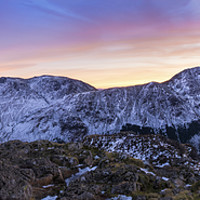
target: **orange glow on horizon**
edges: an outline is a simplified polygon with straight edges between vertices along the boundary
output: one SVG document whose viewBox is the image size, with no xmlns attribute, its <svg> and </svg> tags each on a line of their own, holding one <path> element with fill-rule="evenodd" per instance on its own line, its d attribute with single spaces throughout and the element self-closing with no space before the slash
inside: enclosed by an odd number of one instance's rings
<svg viewBox="0 0 200 200">
<path fill-rule="evenodd" d="M 112 41 L 83 41 L 78 44 L 65 45 L 57 44 L 57 45 L 26 49 L 15 47 L 1 52 L 2 58 L 0 58 L 0 76 L 5 76 L 27 78 L 46 74 L 51 75 L 64 76 L 81 80 L 94 86 L 101 89 L 105 88 L 127 86 L 146 83 L 153 81 L 162 82 L 168 80 L 177 73 L 187 68 L 200 66 L 199 54 L 200 56 L 200 34 L 197 29 L 197 24 L 191 24 L 192 30 L 189 31 L 184 25 L 180 30 L 173 30 L 173 27 L 169 27 L 169 32 L 167 35 L 165 31 L 159 35 L 150 35 L 145 37 L 137 38 L 110 40 Z M 120 26 L 115 29 L 120 31 Z M 184 31 L 183 35 L 179 34 Z"/>
<path fill-rule="evenodd" d="M 159 82 L 163 82 L 168 80 L 173 77 L 173 76 L 186 68 L 188 68 L 191 66 L 187 66 L 189 67 L 181 68 L 174 67 L 162 69 L 155 68 L 151 70 L 143 68 L 139 69 L 140 68 L 131 68 L 109 69 L 105 70 L 107 69 L 97 70 L 92 69 L 84 70 L 86 69 L 81 69 L 73 70 L 75 69 L 65 70 L 58 70 L 51 73 L 45 73 L 38 72 L 38 73 L 32 69 L 33 73 L 34 71 L 34 76 L 49 75 L 59 76 L 63 76 L 83 81 L 99 89 L 104 89 L 116 87 L 123 87 L 144 84 L 153 81 Z M 20 78 L 29 78 L 34 77 L 29 74 L 30 73 L 25 73 L 23 77 Z M 20 77 L 13 74 L 11 74 L 11 77 Z M 24 67 L 20 70 L 24 71 Z"/>
</svg>

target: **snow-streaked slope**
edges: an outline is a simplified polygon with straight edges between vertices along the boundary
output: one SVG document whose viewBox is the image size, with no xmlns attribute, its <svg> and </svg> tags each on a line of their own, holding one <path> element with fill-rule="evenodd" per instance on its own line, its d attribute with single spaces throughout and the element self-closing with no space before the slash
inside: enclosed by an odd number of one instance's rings
<svg viewBox="0 0 200 200">
<path fill-rule="evenodd" d="M 22 131 L 19 130 L 17 138 L 22 139 L 33 140 L 35 139 L 30 137 L 26 133 L 30 132 L 36 128 L 37 124 L 29 124 L 27 121 L 28 118 L 34 119 L 34 113 L 37 112 L 41 113 L 41 117 L 37 120 L 42 120 L 43 116 L 42 112 L 51 108 L 51 106 L 60 101 L 66 96 L 70 94 L 73 95 L 80 92 L 96 91 L 95 88 L 81 81 L 76 80 L 64 77 L 43 76 L 39 77 L 35 77 L 30 79 L 8 78 L 4 77 L 0 78 L 0 130 L 1 134 L 0 141 L 9 140 L 10 136 L 12 139 L 12 134 L 14 134 L 14 127 L 18 125 L 23 125 Z"/>
<path fill-rule="evenodd" d="M 9 79 L 11 83 L 18 80 L 17 84 L 22 84 L 23 88 L 16 92 L 13 88 L 15 84 L 9 84 L 8 95 L 4 88 L 8 86 L 0 86 L 0 96 L 2 97 L 1 106 L 1 136 L 2 141 L 10 139 L 21 139 L 30 141 L 38 139 L 47 139 L 51 140 L 60 139 L 66 141 L 79 139 L 88 134 L 109 134 L 119 132 L 122 128 L 128 124 L 132 124 L 132 129 L 144 131 L 152 131 L 157 133 L 161 132 L 184 142 L 189 141 L 193 135 L 198 134 L 200 129 L 199 123 L 200 109 L 200 67 L 185 70 L 175 76 L 169 81 L 162 83 L 153 82 L 143 85 L 120 88 L 116 88 L 98 91 L 86 84 L 66 78 L 66 82 L 62 82 L 65 78 L 44 76 L 26 80 L 23 86 L 24 80 L 18 79 Z"/>
<path fill-rule="evenodd" d="M 197 156 L 195 149 L 191 145 L 185 144 L 180 144 L 176 141 L 171 140 L 165 137 L 158 135 L 140 135 L 134 134 L 130 132 L 127 134 L 126 132 L 113 135 L 94 135 L 85 137 L 83 144 L 90 147 L 94 147 L 98 149 L 103 149 L 110 152 L 117 152 L 125 156 L 129 156 L 133 157 L 137 159 L 143 160 L 144 163 L 148 163 L 152 164 L 155 168 L 162 168 L 166 166 L 174 166 L 178 162 L 182 162 L 182 166 L 187 166 L 194 170 L 199 175 L 200 165 L 199 159 L 196 160 Z M 148 172 L 151 173 L 153 172 Z"/>
</svg>

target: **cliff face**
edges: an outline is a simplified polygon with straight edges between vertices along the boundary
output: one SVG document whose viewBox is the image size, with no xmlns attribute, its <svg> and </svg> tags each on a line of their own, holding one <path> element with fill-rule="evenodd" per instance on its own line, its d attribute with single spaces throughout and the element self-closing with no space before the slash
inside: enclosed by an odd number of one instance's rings
<svg viewBox="0 0 200 200">
<path fill-rule="evenodd" d="M 26 80 L 5 78 L 0 78 L 0 93 L 1 99 L 0 103 L 1 109 L 0 122 L 1 142 L 14 139 L 20 139 L 26 141 L 31 141 L 39 139 L 47 139 L 53 141 L 76 141 L 82 138 L 86 135 L 95 134 L 110 134 L 119 132 L 121 129 L 126 130 L 132 130 L 136 132 L 149 133 L 160 133 L 182 142 L 194 141 L 194 145 L 198 146 L 200 126 L 199 118 L 200 114 L 200 67 L 185 70 L 178 74 L 168 81 L 163 83 L 159 83 L 153 82 L 143 85 L 121 88 L 116 88 L 99 91 L 92 87 L 82 82 L 65 78 L 57 77 L 39 77 Z"/>
</svg>

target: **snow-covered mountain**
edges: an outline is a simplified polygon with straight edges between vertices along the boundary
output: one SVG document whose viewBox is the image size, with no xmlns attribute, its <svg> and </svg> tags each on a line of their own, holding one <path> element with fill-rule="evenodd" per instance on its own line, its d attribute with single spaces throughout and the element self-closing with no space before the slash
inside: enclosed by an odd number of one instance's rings
<svg viewBox="0 0 200 200">
<path fill-rule="evenodd" d="M 60 77 L 43 76 L 25 80 L 24 79 L 4 78 L 0 78 L 0 125 L 1 141 L 5 141 L 13 139 L 18 139 L 30 141 L 39 139 L 58 140 L 62 140 L 66 141 L 79 139 L 88 134 L 110 134 L 119 132 L 121 129 L 126 130 L 132 130 L 136 132 L 145 133 L 153 132 L 167 135 L 171 138 L 179 140 L 182 142 L 195 141 L 199 141 L 200 123 L 200 67 L 185 70 L 178 74 L 168 81 L 162 83 L 152 82 L 147 84 L 135 86 L 102 90 L 97 90 L 93 87 L 82 82 L 66 78 Z"/>
<path fill-rule="evenodd" d="M 45 110 L 47 111 L 53 105 L 61 101 L 68 95 L 73 95 L 77 93 L 82 93 L 90 91 L 96 91 L 95 88 L 81 81 L 76 80 L 64 77 L 43 76 L 39 77 L 35 77 L 30 79 L 8 78 L 4 77 L 0 78 L 0 133 L 0 141 L 6 141 L 13 138 L 17 138 L 22 140 L 26 138 L 26 140 L 34 140 L 34 138 L 26 134 L 32 131 L 31 130 L 38 128 L 36 124 L 30 124 L 26 121 L 31 117 L 32 120 L 35 118 L 34 113 L 37 112 L 41 113 L 41 117 L 37 120 L 43 122 L 43 116 L 42 112 Z M 21 126 L 22 128 L 16 135 L 15 128 L 15 127 Z M 37 135 L 35 139 L 38 139 Z"/>
</svg>

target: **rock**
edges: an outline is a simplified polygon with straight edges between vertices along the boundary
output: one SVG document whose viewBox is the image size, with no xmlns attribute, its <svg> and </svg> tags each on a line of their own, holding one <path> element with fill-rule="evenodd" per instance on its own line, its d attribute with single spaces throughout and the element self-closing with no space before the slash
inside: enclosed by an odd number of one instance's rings
<svg viewBox="0 0 200 200">
<path fill-rule="evenodd" d="M 59 168 L 56 170 L 58 170 L 57 174 L 54 175 L 53 180 L 55 183 L 65 183 L 65 181 L 62 174 L 61 170 Z"/>
<path fill-rule="evenodd" d="M 47 196 L 48 193 L 46 189 L 39 187 L 34 187 L 33 185 L 33 191 L 32 198 L 37 199 L 41 199 Z"/>
<path fill-rule="evenodd" d="M 93 158 L 93 156 L 90 150 L 89 153 L 89 154 L 85 160 L 84 158 L 84 163 L 89 166 L 92 166 L 94 161 Z"/>
<path fill-rule="evenodd" d="M 166 197 L 170 196 L 173 196 L 174 192 L 172 189 L 163 189 L 165 190 L 161 190 L 160 194 L 164 197 L 168 196 Z"/>
<path fill-rule="evenodd" d="M 84 200 L 82 199 L 87 200 L 95 200 L 94 195 L 92 193 L 85 191 L 86 192 L 82 192 L 84 193 L 80 195 L 76 198 L 79 200 Z"/>
<path fill-rule="evenodd" d="M 47 174 L 46 176 L 39 178 L 37 178 L 33 184 L 33 185 L 38 187 L 41 186 L 39 187 L 51 184 L 53 181 L 53 175 L 51 174 Z"/>
<path fill-rule="evenodd" d="M 15 166 L 11 166 L 8 164 L 1 162 L 0 163 L 0 199 L 3 200 L 15 200 L 19 199 L 28 200 L 31 198 L 32 194 L 32 188 L 29 182 L 31 179 L 30 177 L 32 172 L 31 171 L 25 170 L 20 169 Z"/>
<path fill-rule="evenodd" d="M 177 178 L 173 181 L 176 187 L 183 187 L 185 185 L 184 181 L 180 178 Z"/>
<path fill-rule="evenodd" d="M 173 200 L 173 198 L 171 197 L 163 197 L 159 198 L 159 200 Z"/>
<path fill-rule="evenodd" d="M 68 150 L 71 151 L 78 151 L 81 147 L 82 149 L 82 145 L 79 143 L 70 143 L 68 146 Z"/>
<path fill-rule="evenodd" d="M 133 199 L 134 200 L 147 200 L 146 196 L 142 195 L 136 195 L 138 196 L 134 196 Z"/>
<path fill-rule="evenodd" d="M 131 184 L 127 182 L 124 183 L 123 181 L 122 183 L 117 185 L 113 185 L 111 191 L 112 194 L 123 194 L 127 195 L 132 193 L 134 190 L 135 189 L 133 184 Z"/>
<path fill-rule="evenodd" d="M 70 169 L 66 167 L 60 167 L 60 170 L 64 179 L 68 178 L 73 174 L 73 170 Z"/>
</svg>

